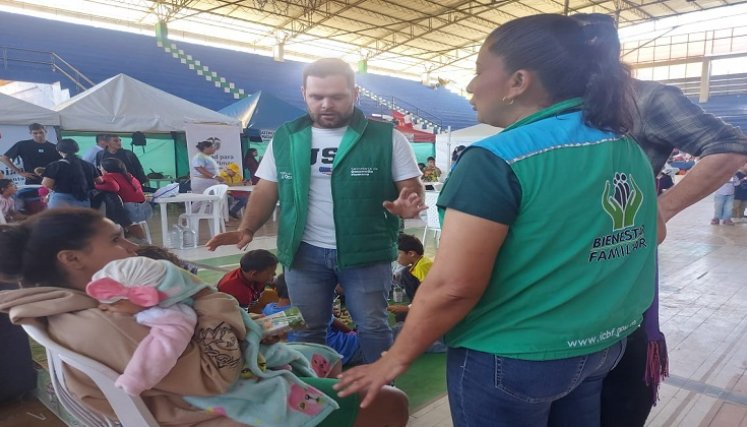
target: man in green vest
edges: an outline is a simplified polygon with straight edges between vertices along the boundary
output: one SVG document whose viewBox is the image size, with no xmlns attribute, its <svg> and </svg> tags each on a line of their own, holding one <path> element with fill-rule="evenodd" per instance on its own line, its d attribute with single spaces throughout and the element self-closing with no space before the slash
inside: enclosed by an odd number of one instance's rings
<svg viewBox="0 0 747 427">
<path fill-rule="evenodd" d="M 390 124 L 367 120 L 361 111 L 354 107 L 358 94 L 352 69 L 340 59 L 321 59 L 309 65 L 304 70 L 302 92 L 309 114 L 280 126 L 270 143 L 257 172 L 260 179 L 253 192 L 238 231 L 217 235 L 207 243 L 210 251 L 221 245 L 236 244 L 242 248 L 252 241 L 255 233 L 269 218 L 279 200 L 278 258 L 285 267 L 285 276 L 291 300 L 300 309 L 309 327 L 290 338 L 300 341 L 325 343 L 326 329 L 331 317 L 335 286 L 339 283 L 345 290 L 346 304 L 357 326 L 362 350 L 367 363 L 375 361 L 391 345 L 392 337 L 387 318 L 387 298 L 391 285 L 391 262 L 397 257 L 397 239 L 401 217 L 415 217 L 424 207 L 420 201 L 423 188 L 414 154 L 406 138 Z"/>
</svg>

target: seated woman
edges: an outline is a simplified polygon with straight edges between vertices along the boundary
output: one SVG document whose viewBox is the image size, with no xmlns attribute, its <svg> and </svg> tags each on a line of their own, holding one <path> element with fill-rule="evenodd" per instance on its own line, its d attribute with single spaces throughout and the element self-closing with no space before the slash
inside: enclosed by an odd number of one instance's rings
<svg viewBox="0 0 747 427">
<path fill-rule="evenodd" d="M 105 364 L 118 372 L 123 372 L 139 344 L 149 333 L 149 328 L 139 324 L 133 316 L 98 309 L 98 302 L 85 294 L 84 289 L 95 273 L 111 261 L 133 256 L 135 245 L 123 238 L 122 229 L 96 211 L 88 209 L 59 209 L 45 211 L 17 225 L 0 225 L 0 274 L 18 279 L 23 285 L 32 287 L 0 293 L 0 311 L 9 312 L 11 320 L 17 324 L 45 319 L 50 334 L 61 344 Z M 242 369 L 244 340 L 248 330 L 233 297 L 210 290 L 204 290 L 195 295 L 192 307 L 197 316 L 195 332 L 173 369 L 156 385 L 142 395 L 143 400 L 161 425 L 188 426 L 245 426 L 214 411 L 199 410 L 185 401 L 184 396 L 219 396 L 229 391 L 239 379 Z M 357 397 L 350 401 L 338 400 L 341 409 L 332 412 L 320 425 L 337 426 L 404 426 L 408 419 L 406 397 L 397 389 L 387 388 L 369 409 L 358 409 Z M 101 393 L 89 379 L 72 372 L 67 378 L 69 388 L 86 406 L 113 417 L 113 411 Z M 321 384 L 318 388 L 334 398 L 328 386 Z M 316 379 L 321 383 L 335 384 L 335 379 Z M 286 401 L 278 401 L 279 410 L 286 406 Z"/>
<path fill-rule="evenodd" d="M 120 160 L 113 157 L 102 159 L 100 167 L 103 173 L 100 182 L 96 183 L 96 190 L 114 193 L 121 198 L 128 221 L 130 224 L 127 228 L 128 234 L 142 241 L 145 237 L 144 231 L 139 222 L 146 221 L 151 218 L 153 214 L 151 205 L 145 201 L 145 196 L 140 182 L 132 175 L 128 172 L 124 163 Z"/>
<path fill-rule="evenodd" d="M 79 146 L 75 140 L 67 138 L 61 140 L 56 147 L 62 158 L 47 165 L 43 174 L 42 185 L 52 191 L 49 196 L 47 205 L 50 209 L 62 207 L 91 207 L 90 197 L 91 192 L 94 188 L 94 182 L 99 178 L 99 173 L 93 165 L 80 159 L 76 154 L 79 150 Z"/>
</svg>

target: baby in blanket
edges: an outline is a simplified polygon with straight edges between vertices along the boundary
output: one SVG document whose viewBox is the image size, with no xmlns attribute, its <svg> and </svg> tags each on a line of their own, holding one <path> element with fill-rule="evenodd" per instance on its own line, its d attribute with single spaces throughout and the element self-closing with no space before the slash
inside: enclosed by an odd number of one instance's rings
<svg viewBox="0 0 747 427">
<path fill-rule="evenodd" d="M 151 328 L 149 333 L 139 344 L 126 368 L 114 385 L 135 396 L 157 385 L 172 369 L 194 335 L 197 316 L 191 306 L 193 296 L 208 286 L 195 276 L 165 260 L 154 260 L 142 257 L 134 257 L 110 262 L 94 276 L 85 291 L 101 303 L 99 309 L 134 315 L 137 322 Z M 285 427 L 316 425 L 339 406 L 335 401 L 317 389 L 305 383 L 301 377 L 327 376 L 331 367 L 339 363 L 340 356 L 328 347 L 310 344 L 263 344 L 263 328 L 242 311 L 248 333 L 243 342 L 245 373 L 226 394 L 214 396 L 184 397 L 186 401 L 199 408 L 220 413 L 244 424 Z"/>
<path fill-rule="evenodd" d="M 138 323 L 151 328 L 149 334 L 140 342 L 124 372 L 114 384 L 131 395 L 138 395 L 159 383 L 176 364 L 178 358 L 183 353 L 194 334 L 197 319 L 197 315 L 191 307 L 191 297 L 206 287 L 197 277 L 165 260 L 155 260 L 143 257 L 133 257 L 110 262 L 93 276 L 86 288 L 87 294 L 99 301 L 101 310 L 133 314 Z"/>
</svg>

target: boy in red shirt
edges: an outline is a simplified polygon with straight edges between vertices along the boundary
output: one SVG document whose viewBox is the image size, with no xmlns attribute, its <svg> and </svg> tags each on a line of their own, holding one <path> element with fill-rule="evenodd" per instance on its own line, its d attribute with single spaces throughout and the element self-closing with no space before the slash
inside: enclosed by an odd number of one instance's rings
<svg viewBox="0 0 747 427">
<path fill-rule="evenodd" d="M 217 287 L 219 291 L 231 295 L 236 298 L 240 306 L 253 312 L 257 312 L 261 313 L 261 308 L 258 304 L 266 285 L 272 282 L 276 274 L 276 270 L 278 261 L 275 255 L 266 250 L 259 249 L 250 251 L 243 255 L 240 261 L 240 268 L 227 273 L 218 283 Z"/>
</svg>

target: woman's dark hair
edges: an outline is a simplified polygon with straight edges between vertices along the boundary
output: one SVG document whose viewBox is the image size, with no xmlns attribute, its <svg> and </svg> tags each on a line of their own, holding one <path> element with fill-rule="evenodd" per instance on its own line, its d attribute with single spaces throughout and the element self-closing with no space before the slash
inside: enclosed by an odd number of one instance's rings
<svg viewBox="0 0 747 427">
<path fill-rule="evenodd" d="M 459 145 L 453 150 L 451 158 L 452 162 L 456 162 L 462 152 L 467 147 L 463 145 Z"/>
<path fill-rule="evenodd" d="M 101 160 L 101 166 L 104 171 L 110 173 L 117 173 L 123 176 L 129 184 L 136 188 L 132 183 L 133 176 L 127 170 L 126 166 L 123 161 L 117 158 L 112 157 L 108 157 Z"/>
<path fill-rule="evenodd" d="M 212 141 L 204 140 L 197 143 L 196 148 L 201 152 L 202 152 L 207 148 L 212 147 L 213 143 Z"/>
<path fill-rule="evenodd" d="M 29 286 L 42 284 L 59 286 L 65 282 L 65 272 L 59 269 L 57 262 L 57 254 L 64 250 L 82 250 L 89 246 L 91 238 L 96 234 L 99 224 L 105 219 L 100 212 L 91 209 L 73 208 L 60 208 L 43 211 L 18 224 L 8 225 L 0 225 L 0 251 L 3 255 L 0 259 L 0 275 L 9 278 L 17 278 L 21 284 Z"/>
<path fill-rule="evenodd" d="M 491 53 L 503 59 L 507 72 L 525 69 L 536 72 L 543 86 L 554 103 L 579 96 L 584 99 L 583 115 L 585 124 L 600 129 L 623 134 L 632 127 L 632 100 L 630 71 L 619 59 L 619 50 L 611 49 L 591 33 L 586 31 L 577 20 L 562 15 L 550 14 L 540 14 L 515 19 L 499 27 L 491 33 L 486 42 Z"/>
<path fill-rule="evenodd" d="M 76 154 L 79 150 L 79 145 L 74 139 L 64 138 L 55 146 L 58 152 L 66 155 L 64 160 L 59 160 L 68 162 L 70 167 L 72 194 L 77 200 L 87 200 L 89 197 L 89 183 L 86 178 L 81 159 Z"/>
</svg>

